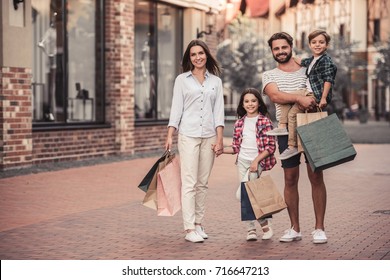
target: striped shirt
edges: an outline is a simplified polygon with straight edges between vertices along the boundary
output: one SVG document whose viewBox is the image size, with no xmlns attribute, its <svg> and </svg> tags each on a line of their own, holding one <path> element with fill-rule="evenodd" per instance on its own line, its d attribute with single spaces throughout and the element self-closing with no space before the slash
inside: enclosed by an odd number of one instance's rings
<svg viewBox="0 0 390 280">
<path fill-rule="evenodd" d="M 271 83 L 276 83 L 278 87 L 279 91 L 285 92 L 287 93 L 296 91 L 302 89 L 306 89 L 306 78 L 307 80 L 306 72 L 306 68 L 302 66 L 298 71 L 292 72 L 287 72 L 283 71 L 278 68 L 275 68 L 271 70 L 264 72 L 262 76 L 262 87 L 263 93 L 266 86 Z M 281 113 L 280 105 L 275 103 L 276 111 L 276 120 L 279 120 Z"/>
</svg>

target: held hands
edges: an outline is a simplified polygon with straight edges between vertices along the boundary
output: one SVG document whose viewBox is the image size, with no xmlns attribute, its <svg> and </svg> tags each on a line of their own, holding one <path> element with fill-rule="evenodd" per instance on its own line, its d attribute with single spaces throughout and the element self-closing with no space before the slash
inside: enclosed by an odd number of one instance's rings
<svg viewBox="0 0 390 280">
<path fill-rule="evenodd" d="M 223 153 L 223 145 L 216 143 L 218 144 L 213 144 L 212 143 L 211 148 L 214 152 L 216 157 L 217 157 Z"/>
</svg>

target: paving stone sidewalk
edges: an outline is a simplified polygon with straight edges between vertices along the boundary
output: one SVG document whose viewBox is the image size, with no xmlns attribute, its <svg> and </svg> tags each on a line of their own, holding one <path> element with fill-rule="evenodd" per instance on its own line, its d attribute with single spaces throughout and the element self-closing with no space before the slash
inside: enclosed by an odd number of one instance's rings
<svg viewBox="0 0 390 280">
<path fill-rule="evenodd" d="M 390 184 L 390 144 L 356 144 L 357 156 L 354 161 L 326 170 L 325 174 L 328 196 L 326 220 L 326 229 L 329 240 L 328 244 L 318 245 L 312 244 L 310 234 L 315 224 L 309 183 L 306 174 L 305 165 L 301 165 L 300 192 L 300 211 L 303 240 L 286 244 L 277 240 L 289 226 L 287 210 L 275 215 L 273 220 L 275 235 L 271 240 L 251 242 L 245 241 L 246 229 L 240 220 L 239 205 L 234 195 L 238 185 L 234 156 L 226 155 L 217 158 L 210 181 L 205 226 L 209 239 L 201 245 L 185 242 L 180 212 L 173 217 L 157 217 L 156 212 L 140 204 L 145 194 L 136 187 L 157 157 L 141 158 L 10 177 L 0 179 L 0 259 L 5 260 L 21 259 L 26 260 L 48 259 L 103 260 L 117 259 L 152 260 L 247 260 L 390 260 Z M 282 192 L 283 184 L 282 169 L 279 164 L 269 172 Z"/>
</svg>

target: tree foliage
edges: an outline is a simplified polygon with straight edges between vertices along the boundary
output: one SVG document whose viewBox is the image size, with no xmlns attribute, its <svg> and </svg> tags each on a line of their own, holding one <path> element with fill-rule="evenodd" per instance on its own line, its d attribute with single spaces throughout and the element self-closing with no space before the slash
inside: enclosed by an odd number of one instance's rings
<svg viewBox="0 0 390 280">
<path fill-rule="evenodd" d="M 252 23 L 246 16 L 238 16 L 228 27 L 230 38 L 221 43 L 217 49 L 217 58 L 223 68 L 222 79 L 225 85 L 227 85 L 234 92 L 239 93 L 246 88 L 251 87 L 261 89 L 261 74 L 267 64 L 269 64 L 270 59 L 267 60 L 268 48 L 264 43 L 264 38 L 261 37 L 253 32 Z M 271 56 L 271 58 L 271 64 L 273 61 Z"/>
<path fill-rule="evenodd" d="M 390 37 L 389 37 L 386 43 L 383 47 L 379 48 L 379 52 L 381 56 L 381 57 L 377 62 L 376 69 L 376 73 L 377 77 L 384 85 L 386 87 L 390 85 Z"/>
</svg>

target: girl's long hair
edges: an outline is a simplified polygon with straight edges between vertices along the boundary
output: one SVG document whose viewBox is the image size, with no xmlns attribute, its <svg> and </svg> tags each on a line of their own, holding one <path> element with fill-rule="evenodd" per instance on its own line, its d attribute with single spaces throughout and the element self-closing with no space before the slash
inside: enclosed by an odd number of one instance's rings
<svg viewBox="0 0 390 280">
<path fill-rule="evenodd" d="M 190 42 L 187 47 L 182 59 L 182 68 L 183 72 L 187 72 L 193 70 L 194 68 L 193 64 L 191 63 L 190 54 L 190 49 L 194 46 L 198 46 L 202 47 L 207 57 L 206 68 L 209 72 L 219 77 L 221 73 L 221 69 L 218 62 L 217 61 L 212 55 L 208 47 L 204 41 L 197 39 L 195 39 Z"/>
<path fill-rule="evenodd" d="M 243 106 L 243 104 L 244 98 L 246 94 L 253 94 L 257 99 L 259 103 L 258 110 L 261 114 L 267 117 L 270 117 L 269 114 L 267 107 L 265 103 L 262 98 L 261 94 L 257 89 L 253 88 L 246 88 L 242 93 L 240 97 L 239 103 L 237 109 L 237 114 L 238 118 L 241 118 L 246 115 L 246 111 Z"/>
</svg>

